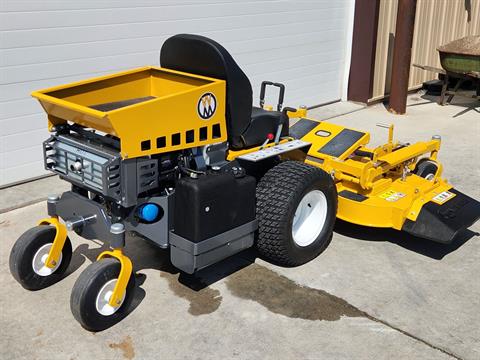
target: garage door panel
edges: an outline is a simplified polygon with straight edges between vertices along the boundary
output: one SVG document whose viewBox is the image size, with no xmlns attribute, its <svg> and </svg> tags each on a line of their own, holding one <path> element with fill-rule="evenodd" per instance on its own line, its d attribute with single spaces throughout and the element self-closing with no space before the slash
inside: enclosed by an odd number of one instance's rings
<svg viewBox="0 0 480 360">
<path fill-rule="evenodd" d="M 252 82 L 260 82 L 264 79 L 271 79 L 280 78 L 284 81 L 297 80 L 304 80 L 299 82 L 303 85 L 299 91 L 305 86 L 305 80 L 310 79 L 309 83 L 313 82 L 315 74 L 324 75 L 328 76 L 331 72 L 338 75 L 337 62 L 333 62 L 323 63 L 312 65 L 293 67 L 287 70 L 277 71 L 267 71 L 251 78 Z"/>
<path fill-rule="evenodd" d="M 8 119 L 21 116 L 34 114 L 39 113 L 43 111 L 39 103 L 28 97 L 24 99 L 2 102 L 0 102 L 0 119 Z"/>
<path fill-rule="evenodd" d="M 24 98 L 33 91 L 46 88 L 86 79 L 87 78 L 100 76 L 109 73 L 116 72 L 124 67 L 120 67 L 109 72 L 90 72 L 82 74 L 77 74 L 72 76 L 58 77 L 39 80 L 25 82 L 0 85 L 0 96 L 2 100 L 8 101 L 12 101 L 26 99 Z"/>
<path fill-rule="evenodd" d="M 9 152 L 9 155 L 5 157 L 4 164 L 4 168 L 9 169 L 15 168 L 22 165 L 35 163 L 39 163 L 43 165 L 43 156 L 42 147 L 41 143 L 34 146 L 30 146 L 26 148 L 16 150 Z"/>
<path fill-rule="evenodd" d="M 0 15 L 1 22 L 0 30 L 36 29 L 56 27 L 64 27 L 85 26 L 109 24 L 132 24 L 148 22 L 159 23 L 163 21 L 199 19 L 204 18 L 211 21 L 216 17 L 235 17 L 261 13 L 273 16 L 278 13 L 289 12 L 310 11 L 315 10 L 319 13 L 328 12 L 329 9 L 319 9 L 314 3 L 297 1 L 292 10 L 292 3 L 287 1 L 277 1 L 273 7 L 271 2 L 257 1 L 254 6 L 246 6 L 242 1 L 237 2 L 219 3 L 214 4 L 206 2 L 198 4 L 192 4 L 184 7 L 180 10 L 178 4 L 162 6 L 153 6 L 146 8 L 133 7 L 116 9 L 91 9 L 70 11 L 66 10 L 61 10 L 37 12 L 23 12 L 5 13 Z"/>
<path fill-rule="evenodd" d="M 284 103 L 285 106 L 298 106 L 304 104 L 310 106 L 317 103 L 325 103 L 337 100 L 338 99 L 332 99 L 332 92 L 340 92 L 341 74 L 337 71 L 334 71 L 315 75 L 308 74 L 307 76 L 312 83 L 311 85 L 304 85 L 305 79 L 301 77 L 282 82 L 286 85 L 286 99 Z M 266 102 L 271 105 L 276 104 L 278 96 L 276 91 L 273 90 L 267 93 Z M 258 105 L 259 91 L 259 86 L 254 86 L 254 103 Z M 255 83 L 260 85 L 260 78 Z"/>
<path fill-rule="evenodd" d="M 120 55 L 128 53 L 140 53 L 154 50 L 152 44 L 161 44 L 162 37 L 157 37 L 153 38 L 126 39 L 85 43 L 74 43 L 48 46 L 28 47 L 19 47 L 2 50 L 2 56 L 0 60 L 1 67 L 11 66 L 15 66 L 44 63 L 55 61 L 59 62 L 82 59 L 90 59 L 93 53 L 97 57 Z"/>
<path fill-rule="evenodd" d="M 341 59 L 342 52 L 338 51 L 326 52 L 328 53 L 321 52 L 314 54 L 299 56 L 295 53 L 291 54 L 284 54 L 284 57 L 277 57 L 264 62 L 250 64 L 243 67 L 246 72 L 252 77 L 261 76 L 270 72 L 283 71 L 287 70 L 291 71 L 300 68 L 315 66 L 328 66 L 328 64 L 336 68 L 338 63 Z"/>
<path fill-rule="evenodd" d="M 339 73 L 332 72 L 332 73 L 315 77 L 314 80 L 316 84 L 308 86 L 303 87 L 303 91 L 296 87 L 301 80 L 292 80 L 289 84 L 289 95 L 293 104 L 312 104 L 312 102 L 307 99 L 315 99 L 316 95 L 317 96 L 324 101 L 321 102 L 324 103 L 332 101 L 331 96 L 332 90 L 339 90 Z M 305 91 L 309 92 L 313 95 L 305 96 Z"/>
<path fill-rule="evenodd" d="M 234 56 L 251 80 L 256 104 L 260 82 L 264 80 L 283 82 L 287 87 L 285 104 L 296 106 L 302 103 L 311 106 L 340 98 L 343 84 L 349 12 L 354 0 L 331 1 L 327 0 L 309 1 L 248 1 L 201 0 L 125 1 L 101 0 L 90 2 L 45 0 L 41 1 L 20 1 L 8 0 L 0 3 L 3 13 L 0 17 L 2 55 L 0 61 L 1 76 L 0 85 L 0 186 L 27 178 L 44 174 L 41 147 L 42 141 L 47 138 L 46 117 L 40 105 L 29 95 L 31 91 L 144 65 L 158 64 L 159 49 L 166 38 L 177 33 L 198 33 L 212 38 L 223 44 Z M 270 91 L 268 101 L 275 102 L 276 91 Z"/>
<path fill-rule="evenodd" d="M 0 184 L 10 184 L 18 182 L 23 180 L 45 175 L 49 173 L 44 168 L 43 163 L 39 161 L 36 161 L 25 164 L 22 164 L 6 170 L 0 170 Z"/>
<path fill-rule="evenodd" d="M 29 131 L 41 129 L 45 129 L 46 121 L 46 117 L 44 113 L 39 113 L 35 114 L 18 117 L 0 120 L 0 125 L 2 137 L 3 136 L 11 135 L 21 133 L 25 133 Z"/>
<path fill-rule="evenodd" d="M 7 135 L 3 137 L 2 145 L 0 147 L 0 151 L 5 153 L 14 151 L 26 148 L 30 148 L 34 144 L 40 144 L 49 136 L 46 128 L 31 130 L 26 132 L 18 133 Z"/>
<path fill-rule="evenodd" d="M 34 64 L 54 61 L 75 60 L 83 58 L 90 58 L 92 53 L 99 57 L 120 54 L 150 51 L 155 47 L 151 44 L 158 44 L 158 50 L 168 35 L 157 35 L 153 36 L 134 38 L 118 39 L 105 41 L 85 42 L 38 46 L 5 48 L 0 59 L 0 66 L 16 66 L 26 64 Z M 262 20 L 263 15 L 253 20 L 252 24 L 245 24 L 244 20 L 242 28 L 230 30 L 221 30 L 229 36 L 223 36 L 221 40 L 227 39 L 228 42 L 245 40 L 258 37 L 258 29 L 264 36 L 275 37 L 280 30 L 284 33 L 314 31 L 318 29 L 318 21 L 323 21 L 322 28 L 338 28 L 338 19 L 330 16 L 325 19 L 318 19 L 316 13 L 308 14 L 302 18 L 302 27 L 296 22 L 291 23 L 291 18 L 286 14 L 281 14 L 282 19 L 270 19 L 271 24 Z M 14 36 L 14 32 L 10 32 L 4 35 L 5 40 L 9 41 Z M 185 25 L 180 25 L 178 31 L 185 31 Z M 169 23 L 164 27 L 173 33 Z M 251 31 L 245 33 L 244 28 L 248 25 Z M 217 37 L 221 35 L 217 32 L 213 32 Z M 86 31 L 82 27 L 79 32 Z M 52 54 L 56 54 L 53 60 Z"/>
<path fill-rule="evenodd" d="M 337 41 L 330 41 L 326 43 L 321 43 L 317 42 L 310 44 L 289 47 L 288 49 L 280 48 L 260 52 L 256 52 L 254 57 L 252 52 L 236 55 L 235 57 L 242 68 L 250 77 L 255 77 L 261 75 L 270 70 L 278 70 L 290 68 L 293 63 L 296 66 L 316 62 L 342 60 L 344 52 L 343 49 L 336 47 Z M 0 95 L 3 100 L 16 100 L 25 98 L 25 94 L 30 94 L 32 91 L 57 85 L 64 84 L 117 71 L 124 68 L 124 66 L 107 71 L 91 72 L 77 75 L 57 77 L 20 83 L 15 83 L 0 85 Z M 316 49 L 320 49 L 318 53 L 312 54 L 312 47 Z M 326 51 L 321 48 L 329 48 L 334 50 Z M 154 59 L 158 62 L 157 55 Z"/>
<path fill-rule="evenodd" d="M 1 83 L 6 84 L 49 78 L 56 78 L 74 74 L 80 69 L 84 72 L 107 71 L 118 68 L 120 66 L 138 66 L 157 63 L 159 49 L 151 50 L 150 51 L 98 57 L 97 56 L 81 59 L 58 61 L 54 60 L 45 63 L 13 66 L 6 67 Z M 317 32 L 309 31 L 308 33 L 290 34 L 283 35 L 279 34 L 274 42 L 280 42 L 283 46 L 287 47 L 291 44 L 296 44 L 305 42 L 313 36 L 317 35 Z M 258 39 L 238 42 L 232 42 L 232 51 L 239 47 L 243 50 L 248 49 L 250 53 L 252 50 L 261 50 L 264 52 L 268 50 L 268 43 L 273 41 L 271 40 Z M 338 31 L 333 30 L 318 33 L 318 39 L 320 40 L 338 36 Z M 218 38 L 219 42 L 225 43 Z M 287 48 L 285 52 L 290 52 Z"/>
<path fill-rule="evenodd" d="M 301 21 L 292 21 L 292 14 L 287 12 L 268 16 L 261 14 L 243 17 L 239 16 L 228 18 L 216 18 L 215 20 L 203 19 L 168 21 L 160 24 L 154 23 L 124 24 L 84 26 L 61 28 L 52 28 L 25 30 L 4 31 L 0 47 L 5 48 L 12 48 L 58 44 L 85 43 L 110 40 L 122 40 L 135 38 L 156 37 L 161 36 L 162 40 L 173 34 L 181 32 L 216 32 L 220 33 L 234 29 L 243 29 L 244 37 L 257 36 L 262 33 L 262 29 L 271 26 L 290 24 L 296 24 L 300 30 L 305 22 L 322 22 L 318 28 L 327 29 L 333 28 L 328 24 L 337 23 L 337 29 L 342 20 L 341 15 L 330 14 L 324 18 L 318 18 L 318 12 L 310 12 L 295 14 Z"/>
<path fill-rule="evenodd" d="M 132 0 L 105 0 L 87 1 L 83 2 L 77 1 L 41 0 L 43 1 L 34 0 L 23 0 L 21 1 L 4 1 L 0 2 L 0 9 L 7 12 L 24 11 L 45 11 L 72 10 L 95 9 L 127 8 L 132 6 Z M 200 2 L 203 0 L 162 0 L 157 4 L 153 4 L 158 6 L 158 4 L 165 5 L 187 5 L 193 2 Z M 152 7 L 152 0 L 135 0 L 135 7 L 148 8 Z M 209 3 L 224 3 L 226 0 L 209 0 Z M 278 0 L 262 0 L 272 2 Z"/>
<path fill-rule="evenodd" d="M 89 73 L 97 71 L 107 72 L 120 67 L 128 68 L 141 66 L 155 63 L 154 59 L 158 56 L 158 51 L 151 51 L 144 53 L 111 56 L 99 58 L 93 57 L 89 59 L 60 62 L 45 63 L 36 65 L 26 65 L 10 67 L 7 68 L 6 74 L 2 80 L 2 84 L 7 84 L 23 82 L 35 80 L 63 77 L 81 72 L 84 73 Z"/>
<path fill-rule="evenodd" d="M 264 51 L 250 51 L 242 53 L 235 53 L 234 55 L 237 62 L 243 64 L 243 66 L 247 66 L 251 64 L 273 61 L 277 59 L 286 59 L 310 55 L 318 53 L 327 54 L 331 52 L 342 52 L 342 50 L 337 47 L 337 41 L 333 40 L 315 41 L 306 42 L 306 43 L 290 45 L 286 48 L 278 45 L 274 48 L 270 48 Z"/>
<path fill-rule="evenodd" d="M 254 39 L 233 42 L 231 41 L 222 41 L 221 35 L 210 34 L 211 37 L 228 47 L 231 52 L 235 55 L 243 53 L 254 53 L 260 51 L 267 51 L 271 49 L 283 48 L 287 50 L 290 46 L 294 46 L 299 44 L 310 43 L 314 40 L 317 42 L 328 41 L 334 39 L 342 39 L 342 32 L 337 30 L 318 30 L 307 33 L 288 34 L 274 38 L 263 38 L 261 33 Z"/>
</svg>

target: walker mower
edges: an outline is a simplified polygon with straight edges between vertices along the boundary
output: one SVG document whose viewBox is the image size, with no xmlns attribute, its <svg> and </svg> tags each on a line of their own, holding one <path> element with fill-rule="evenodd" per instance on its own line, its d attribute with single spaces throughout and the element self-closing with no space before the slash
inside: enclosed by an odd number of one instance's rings
<svg viewBox="0 0 480 360">
<path fill-rule="evenodd" d="M 47 203 L 49 217 L 40 221 L 17 240 L 10 254 L 10 272 L 25 289 L 40 290 L 61 279 L 72 257 L 72 246 L 66 231 L 73 231 L 85 238 L 106 240 L 111 249 L 102 253 L 78 278 L 71 294 L 71 307 L 74 317 L 88 330 L 97 331 L 111 326 L 124 316 L 133 296 L 132 262 L 123 252 L 126 232 L 132 232 L 169 251 L 172 264 L 183 272 L 193 273 L 252 246 L 266 259 L 282 266 L 297 266 L 312 260 L 324 250 L 330 242 L 336 217 L 360 225 L 403 230 L 413 235 L 444 243 L 450 242 L 458 232 L 474 223 L 480 216 L 480 203 L 456 190 L 441 177 L 442 167 L 437 158 L 441 141 L 439 136 L 410 145 L 393 141 L 393 127 L 389 126 L 389 140 L 384 146 L 368 148 L 369 133 L 307 118 L 305 108 L 282 108 L 284 85 L 263 81 L 259 107 L 252 107 L 252 90 L 249 80 L 224 48 L 208 38 L 184 34 L 171 37 L 163 44 L 160 55 L 161 67 L 146 67 L 34 92 L 47 114 L 51 137 L 44 142 L 45 167 L 72 184 L 71 191 L 49 197 Z M 275 110 L 264 104 L 266 86 L 279 87 L 280 100 Z M 289 118 L 301 118 L 290 128 Z"/>
</svg>

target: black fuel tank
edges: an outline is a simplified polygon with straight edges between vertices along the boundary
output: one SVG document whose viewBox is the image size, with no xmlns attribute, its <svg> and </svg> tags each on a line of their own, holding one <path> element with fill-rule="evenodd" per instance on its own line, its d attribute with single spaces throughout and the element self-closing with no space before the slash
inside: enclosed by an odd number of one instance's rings
<svg viewBox="0 0 480 360">
<path fill-rule="evenodd" d="M 175 190 L 174 233 L 193 242 L 199 242 L 254 220 L 255 216 L 255 203 L 256 179 L 251 176 L 235 177 L 229 173 L 203 175 L 196 179 L 190 178 L 183 178 L 178 181 Z"/>
</svg>

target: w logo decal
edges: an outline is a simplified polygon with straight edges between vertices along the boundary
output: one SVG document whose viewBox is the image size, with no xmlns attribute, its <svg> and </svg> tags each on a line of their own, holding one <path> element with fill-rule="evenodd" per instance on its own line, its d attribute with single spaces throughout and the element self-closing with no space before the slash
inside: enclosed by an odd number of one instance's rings
<svg viewBox="0 0 480 360">
<path fill-rule="evenodd" d="M 198 102 L 197 106 L 197 110 L 198 114 L 202 119 L 206 120 L 210 118 L 214 115 L 216 108 L 216 100 L 215 96 L 211 93 L 206 93 L 201 96 L 201 97 Z"/>
</svg>

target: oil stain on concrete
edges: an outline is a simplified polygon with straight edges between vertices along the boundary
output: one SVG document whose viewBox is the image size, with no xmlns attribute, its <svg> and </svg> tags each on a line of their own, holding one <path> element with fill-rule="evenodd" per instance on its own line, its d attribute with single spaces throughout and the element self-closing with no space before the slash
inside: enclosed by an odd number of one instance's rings
<svg viewBox="0 0 480 360">
<path fill-rule="evenodd" d="M 267 308 L 271 312 L 293 318 L 297 318 L 309 320 L 317 320 L 334 321 L 339 320 L 342 316 L 355 317 L 368 317 L 366 314 L 344 300 L 328 293 L 322 290 L 302 286 L 287 278 L 257 264 L 253 264 L 229 276 L 226 281 L 226 285 L 232 294 L 243 299 L 253 300 Z"/>
<path fill-rule="evenodd" d="M 124 358 L 128 360 L 132 360 L 133 359 L 135 355 L 135 354 L 131 336 L 126 336 L 121 342 L 117 343 L 110 343 L 109 346 L 110 348 L 115 349 L 121 350 Z"/>
<path fill-rule="evenodd" d="M 161 272 L 160 276 L 168 281 L 169 288 L 178 296 L 189 301 L 189 313 L 196 316 L 212 313 L 218 309 L 222 301 L 222 297 L 219 291 L 206 286 L 199 279 L 191 278 L 188 284 L 182 284 L 179 280 L 179 274 L 172 274 L 168 272 Z"/>
</svg>

